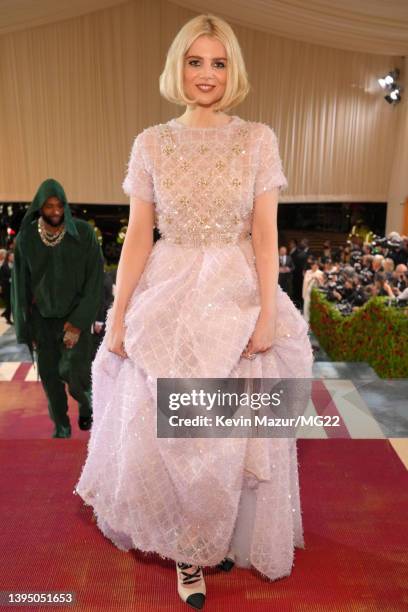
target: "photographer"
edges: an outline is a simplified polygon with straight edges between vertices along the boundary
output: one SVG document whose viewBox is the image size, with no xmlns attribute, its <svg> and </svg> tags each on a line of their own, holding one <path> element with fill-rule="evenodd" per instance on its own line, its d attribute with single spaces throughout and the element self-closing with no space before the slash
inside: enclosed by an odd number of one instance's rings
<svg viewBox="0 0 408 612">
<path fill-rule="evenodd" d="M 386 282 L 384 286 L 388 294 L 391 298 L 397 299 L 397 301 L 403 301 L 408 300 L 408 271 L 402 272 L 403 281 L 400 285 L 401 289 L 396 285 L 391 285 Z"/>
<path fill-rule="evenodd" d="M 391 282 L 393 277 L 393 274 L 395 267 L 394 261 L 389 256 L 384 260 L 383 264 L 383 268 L 384 272 L 387 282 Z"/>
<path fill-rule="evenodd" d="M 336 302 L 336 306 L 342 314 L 350 314 L 352 311 L 361 306 L 368 300 L 370 293 L 367 288 L 363 283 L 360 275 L 354 272 L 353 269 L 348 268 L 348 270 L 343 272 L 339 277 L 336 275 L 328 275 L 328 280 L 326 297 L 330 301 Z"/>
<path fill-rule="evenodd" d="M 394 261 L 395 267 L 399 264 L 408 264 L 408 239 L 402 239 L 398 236 L 393 237 L 393 239 L 389 241 L 389 252 L 388 256 Z"/>
<path fill-rule="evenodd" d="M 394 297 L 392 290 L 387 281 L 385 274 L 378 272 L 375 276 L 374 285 L 372 285 L 372 296 L 383 296 Z"/>
<path fill-rule="evenodd" d="M 405 264 L 398 264 L 395 269 L 393 276 L 392 282 L 393 286 L 397 288 L 397 294 L 401 293 L 406 289 L 408 285 L 407 278 L 407 274 L 408 269 Z"/>
</svg>

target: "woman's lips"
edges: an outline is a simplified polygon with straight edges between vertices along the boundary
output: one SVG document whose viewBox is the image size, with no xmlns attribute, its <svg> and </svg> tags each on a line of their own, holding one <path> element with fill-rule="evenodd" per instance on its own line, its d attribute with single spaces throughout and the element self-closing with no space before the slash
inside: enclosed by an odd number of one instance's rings
<svg viewBox="0 0 408 612">
<path fill-rule="evenodd" d="M 196 85 L 197 88 L 201 91 L 205 93 L 213 90 L 215 86 L 213 85 Z"/>
</svg>

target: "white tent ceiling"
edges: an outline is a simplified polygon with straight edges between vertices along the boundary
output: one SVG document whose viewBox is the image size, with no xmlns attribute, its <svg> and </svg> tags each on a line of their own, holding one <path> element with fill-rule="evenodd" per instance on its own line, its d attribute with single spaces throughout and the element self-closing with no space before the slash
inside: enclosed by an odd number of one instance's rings
<svg viewBox="0 0 408 612">
<path fill-rule="evenodd" d="M 198 12 L 211 12 L 224 17 L 234 23 L 293 39 L 342 49 L 372 53 L 404 56 L 408 55 L 408 0 L 172 0 L 173 3 Z M 77 16 L 123 3 L 127 0 L 0 0 L 0 34 L 33 27 Z"/>
<path fill-rule="evenodd" d="M 201 12 L 213 12 L 242 25 L 288 38 L 341 49 L 388 55 L 408 56 L 408 0 L 189 0 L 172 0 L 177 4 Z"/>
<path fill-rule="evenodd" d="M 0 0 L 0 34 L 3 34 L 19 30 L 26 29 L 75 17 L 95 11 L 123 3 L 127 0 Z"/>
</svg>

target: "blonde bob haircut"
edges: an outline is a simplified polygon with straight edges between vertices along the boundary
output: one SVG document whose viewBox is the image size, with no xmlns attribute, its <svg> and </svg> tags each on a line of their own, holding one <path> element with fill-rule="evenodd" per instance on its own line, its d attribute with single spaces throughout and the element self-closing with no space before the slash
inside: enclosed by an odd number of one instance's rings
<svg viewBox="0 0 408 612">
<path fill-rule="evenodd" d="M 242 102 L 250 90 L 247 73 L 240 46 L 234 32 L 229 24 L 222 19 L 210 14 L 204 14 L 196 17 L 187 22 L 176 35 L 168 51 L 164 68 L 159 80 L 160 93 L 166 100 L 179 105 L 194 105 L 194 100 L 189 99 L 184 92 L 183 79 L 184 62 L 186 53 L 195 40 L 202 35 L 216 38 L 225 46 L 227 60 L 227 77 L 224 95 L 214 106 L 214 110 L 219 111 L 228 110 Z"/>
</svg>

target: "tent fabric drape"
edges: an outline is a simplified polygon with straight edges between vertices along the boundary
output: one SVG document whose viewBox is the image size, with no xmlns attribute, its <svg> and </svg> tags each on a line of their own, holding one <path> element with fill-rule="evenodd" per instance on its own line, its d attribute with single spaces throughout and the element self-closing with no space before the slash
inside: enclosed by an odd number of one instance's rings
<svg viewBox="0 0 408 612">
<path fill-rule="evenodd" d="M 346 50 L 402 56 L 408 55 L 408 2 L 404 0 L 310 0 L 232 0 L 174 0 L 176 3 L 199 12 L 214 12 L 245 26 L 292 39 Z"/>
<path fill-rule="evenodd" d="M 199 0 L 173 0 L 176 4 L 197 12 L 214 12 L 244 26 L 297 40 L 348 50 L 403 56 L 408 54 L 408 3 L 404 0 L 311 0 L 304 1 L 292 0 Z M 0 0 L 0 34 L 36 26 L 78 16 L 120 4 L 127 0 L 57 0 L 38 0 L 34 3 L 30 0 Z"/>
<path fill-rule="evenodd" d="M 63 184 L 70 202 L 117 203 L 128 201 L 121 188 L 131 145 L 136 134 L 144 128 L 179 115 L 184 109 L 168 104 L 159 94 L 158 81 L 169 45 L 179 28 L 197 13 L 165 0 L 134 0 L 88 14 L 25 30 L 0 35 L 0 201 L 31 201 L 38 186 L 45 178 L 53 177 Z M 244 118 L 264 122 L 275 129 L 289 187 L 280 201 L 387 201 L 400 108 L 387 105 L 376 79 L 402 63 L 399 57 L 324 47 L 239 25 L 230 19 L 244 53 L 252 89 L 246 101 L 231 112 Z M 321 0 L 300 4 L 309 6 L 330 4 Z M 263 11 L 269 11 L 275 2 L 263 2 Z M 362 10 L 367 3 L 362 1 L 354 11 Z M 219 14 L 223 6 L 239 2 L 219 4 Z"/>
</svg>

